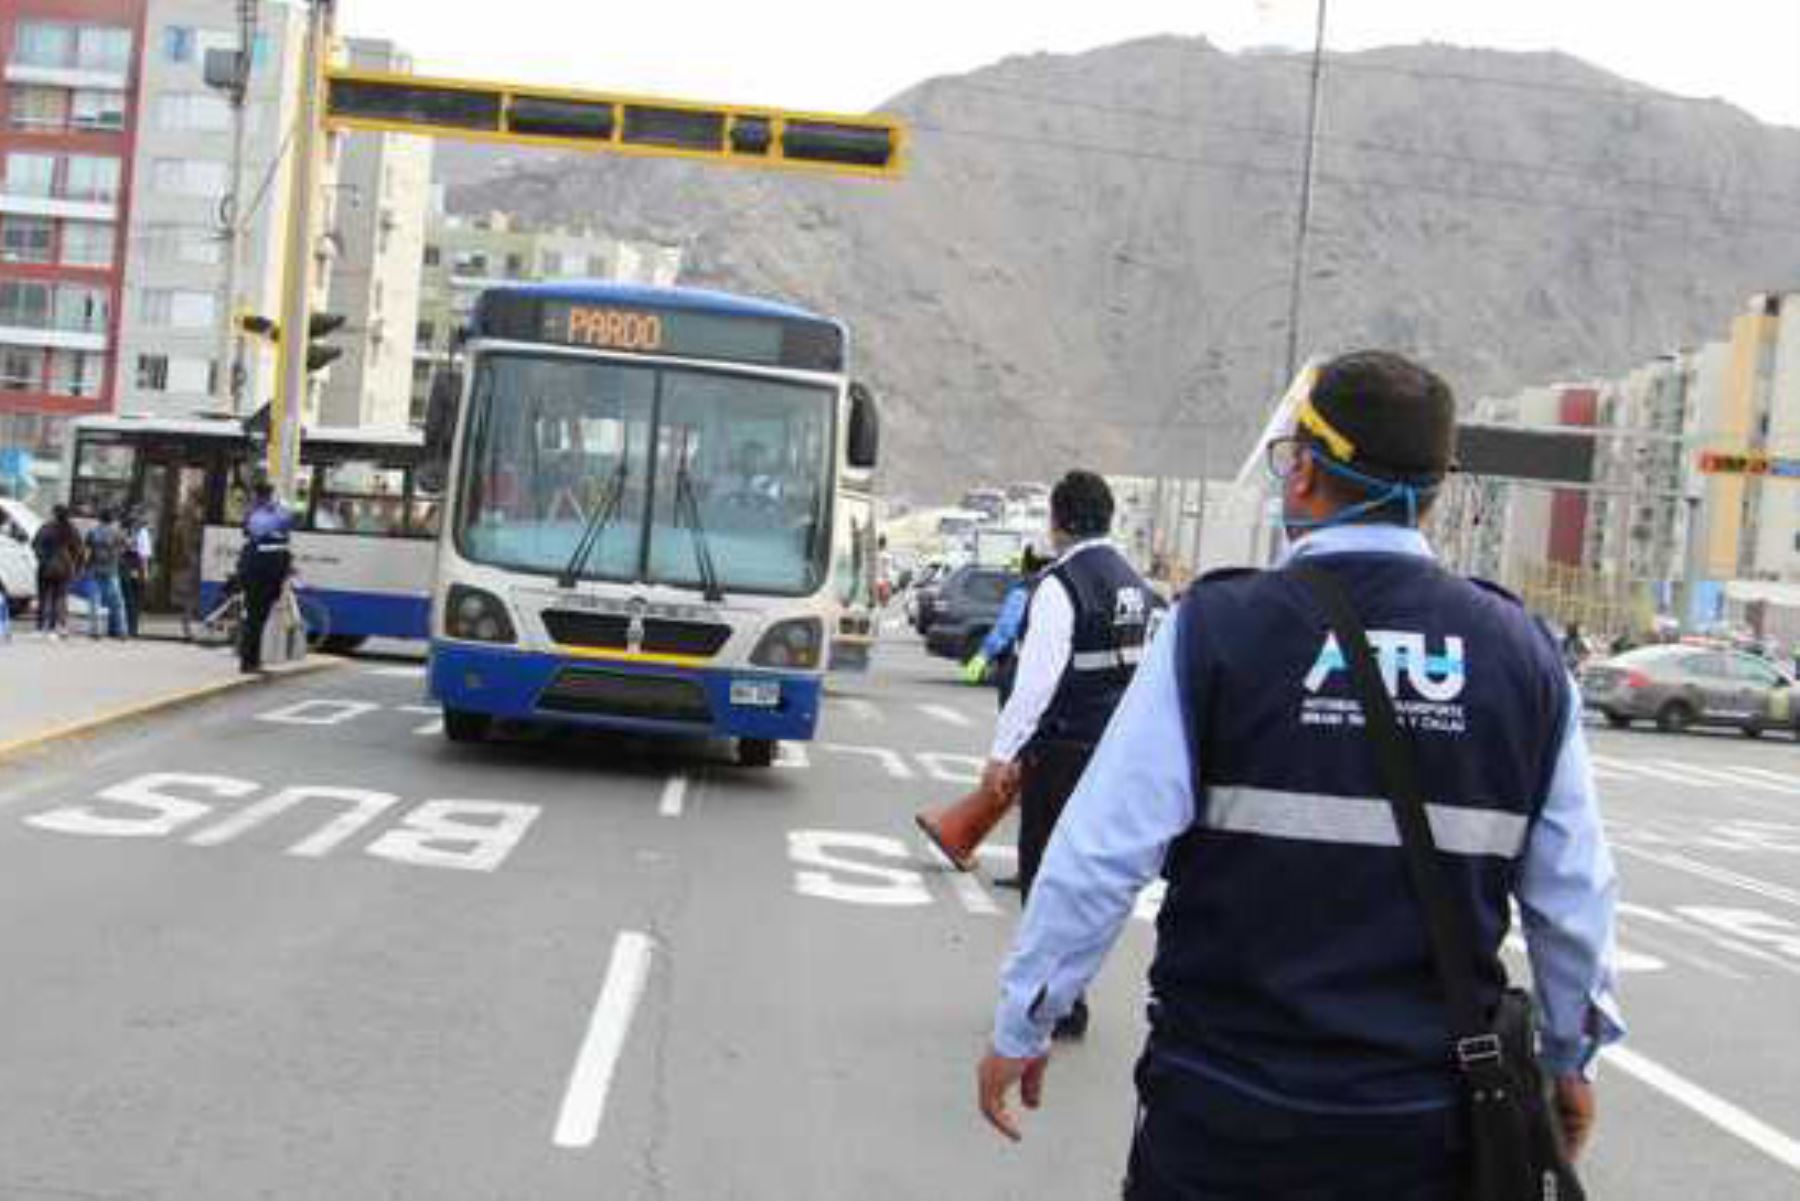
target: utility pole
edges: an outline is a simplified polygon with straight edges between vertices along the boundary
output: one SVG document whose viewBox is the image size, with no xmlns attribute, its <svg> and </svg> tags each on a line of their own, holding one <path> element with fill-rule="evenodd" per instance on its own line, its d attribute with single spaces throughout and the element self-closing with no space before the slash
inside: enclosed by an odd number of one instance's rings
<svg viewBox="0 0 1800 1201">
<path fill-rule="evenodd" d="M 240 416 L 243 408 L 241 340 L 237 326 L 237 292 L 244 221 L 242 177 L 245 154 L 247 90 L 253 62 L 258 0 L 238 0 L 238 49 L 212 52 L 206 65 L 206 82 L 224 93 L 232 109 L 232 151 L 227 192 L 220 205 L 219 216 L 223 244 L 223 270 L 218 304 L 219 340 L 212 391 L 221 406 Z"/>
<path fill-rule="evenodd" d="M 306 397 L 309 331 L 320 184 L 321 112 L 324 67 L 331 41 L 333 0 L 313 0 L 308 16 L 300 85 L 300 103 L 293 149 L 294 159 L 285 247 L 284 294 L 279 325 L 280 376 L 270 415 L 267 465 L 270 477 L 283 498 L 290 498 L 298 471 L 300 430 Z"/>
<path fill-rule="evenodd" d="M 1326 31 L 1326 0 L 1317 0 L 1316 28 L 1310 75 L 1308 124 L 1305 144 L 1302 180 L 1290 287 L 1286 352 L 1284 364 L 1284 381 L 1292 381 L 1299 363 L 1300 324 L 1313 199 L 1318 134 L 1322 105 L 1323 56 Z"/>
</svg>

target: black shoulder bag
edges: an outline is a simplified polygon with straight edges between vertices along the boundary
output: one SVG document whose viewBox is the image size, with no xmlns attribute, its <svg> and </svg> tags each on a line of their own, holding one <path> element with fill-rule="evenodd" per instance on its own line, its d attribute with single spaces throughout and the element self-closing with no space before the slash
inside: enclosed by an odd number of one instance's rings
<svg viewBox="0 0 1800 1201">
<path fill-rule="evenodd" d="M 1584 1201 L 1585 1193 L 1567 1159 L 1557 1114 L 1537 1058 L 1533 1004 L 1530 992 L 1515 988 L 1505 989 L 1493 1014 L 1481 1013 L 1472 963 L 1475 952 L 1465 913 L 1455 905 L 1436 857 L 1436 849 L 1415 762 L 1348 591 L 1328 570 L 1300 561 L 1288 569 L 1309 588 L 1323 609 L 1350 668 L 1383 785 L 1400 834 L 1410 882 L 1422 906 L 1435 969 L 1449 1009 L 1450 1055 L 1463 1086 L 1471 1125 L 1470 1200 L 1475 1201 Z"/>
</svg>

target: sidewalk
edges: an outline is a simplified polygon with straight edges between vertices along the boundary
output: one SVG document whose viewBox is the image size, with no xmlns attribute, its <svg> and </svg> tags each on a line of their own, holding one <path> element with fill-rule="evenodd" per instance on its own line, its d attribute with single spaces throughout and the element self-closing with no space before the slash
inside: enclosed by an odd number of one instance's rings
<svg viewBox="0 0 1800 1201">
<path fill-rule="evenodd" d="M 239 674 L 235 652 L 228 648 L 201 648 L 187 643 L 145 640 L 95 642 L 84 635 L 51 642 L 33 631 L 15 628 L 11 642 L 0 642 L 0 761 L 58 740 L 91 732 L 105 726 L 261 682 L 265 677 Z M 299 663 L 278 668 L 270 674 L 274 677 L 333 666 L 338 660 L 327 657 L 311 657 Z"/>
</svg>

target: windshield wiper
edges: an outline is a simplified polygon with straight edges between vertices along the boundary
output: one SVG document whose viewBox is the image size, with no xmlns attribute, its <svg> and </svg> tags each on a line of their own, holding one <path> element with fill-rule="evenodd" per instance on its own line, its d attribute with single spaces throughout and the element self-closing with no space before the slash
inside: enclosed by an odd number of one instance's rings
<svg viewBox="0 0 1800 1201">
<path fill-rule="evenodd" d="M 675 504 L 677 520 L 689 531 L 699 573 L 703 597 L 708 603 L 719 603 L 725 599 L 700 514 L 699 503 L 687 462 L 685 440 L 680 452 L 680 465 L 677 471 Z"/>
<path fill-rule="evenodd" d="M 628 459 L 622 457 L 608 484 L 608 488 L 601 505 L 587 522 L 573 554 L 558 578 L 558 586 L 566 591 L 574 589 L 586 565 L 621 505 L 628 477 Z"/>
</svg>

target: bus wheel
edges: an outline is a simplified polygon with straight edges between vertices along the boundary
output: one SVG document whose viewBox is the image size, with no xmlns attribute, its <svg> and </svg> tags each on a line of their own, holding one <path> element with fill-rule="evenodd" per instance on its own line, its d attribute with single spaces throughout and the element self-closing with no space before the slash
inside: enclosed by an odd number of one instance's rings
<svg viewBox="0 0 1800 1201">
<path fill-rule="evenodd" d="M 485 714 L 446 708 L 443 712 L 444 731 L 448 740 L 454 743 L 478 743 L 485 740 L 490 730 L 491 718 Z"/>
<path fill-rule="evenodd" d="M 741 766 L 760 768 L 772 767 L 775 759 L 778 743 L 773 740 L 747 738 L 738 740 L 737 753 L 737 761 Z"/>
</svg>

